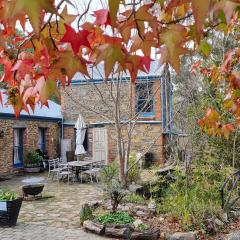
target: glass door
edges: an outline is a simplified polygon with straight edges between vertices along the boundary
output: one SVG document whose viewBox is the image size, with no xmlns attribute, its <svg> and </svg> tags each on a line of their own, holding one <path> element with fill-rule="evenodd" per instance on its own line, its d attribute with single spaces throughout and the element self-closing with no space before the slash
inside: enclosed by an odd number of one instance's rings
<svg viewBox="0 0 240 240">
<path fill-rule="evenodd" d="M 24 129 L 19 128 L 15 128 L 13 133 L 14 137 L 13 157 L 13 167 L 23 167 L 24 155 Z"/>
</svg>

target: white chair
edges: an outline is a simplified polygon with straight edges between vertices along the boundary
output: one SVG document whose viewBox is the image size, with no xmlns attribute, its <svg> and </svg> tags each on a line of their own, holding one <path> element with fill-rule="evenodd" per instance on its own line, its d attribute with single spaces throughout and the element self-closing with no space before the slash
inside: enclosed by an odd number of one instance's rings
<svg viewBox="0 0 240 240">
<path fill-rule="evenodd" d="M 57 158 L 55 159 L 48 160 L 49 171 L 48 174 L 48 178 L 49 178 L 51 174 L 52 176 L 52 181 L 54 178 L 55 175 L 58 179 L 58 174 L 60 169 L 59 166 L 59 159 Z"/>
<path fill-rule="evenodd" d="M 74 183 L 75 181 L 75 175 L 73 171 L 72 170 L 71 166 L 68 165 L 70 164 L 65 164 L 61 166 L 63 167 L 61 168 L 60 169 L 60 170 L 58 174 L 58 180 L 59 182 L 62 178 L 67 177 L 68 181 L 68 184 L 71 178 Z"/>
<path fill-rule="evenodd" d="M 93 182 L 93 178 L 95 178 L 98 183 L 98 179 L 97 175 L 101 170 L 102 168 L 105 164 L 105 160 L 97 162 L 96 163 L 84 166 L 86 168 L 81 170 L 83 171 L 80 172 L 81 179 L 81 183 L 82 181 L 83 175 L 88 175 L 90 178 L 91 182 Z"/>
<path fill-rule="evenodd" d="M 106 164 L 106 161 L 104 160 L 101 161 L 96 163 L 96 164 L 92 169 L 93 174 L 94 172 L 94 178 L 95 176 L 97 183 L 98 181 L 98 175 L 97 177 L 98 174 Z"/>
<path fill-rule="evenodd" d="M 81 167 L 80 176 L 81 182 L 82 184 L 82 180 L 84 175 L 88 175 L 90 178 L 91 182 L 93 182 L 93 177 L 95 176 L 95 172 L 91 169 L 93 169 L 93 165 L 91 164 L 87 165 Z"/>
</svg>

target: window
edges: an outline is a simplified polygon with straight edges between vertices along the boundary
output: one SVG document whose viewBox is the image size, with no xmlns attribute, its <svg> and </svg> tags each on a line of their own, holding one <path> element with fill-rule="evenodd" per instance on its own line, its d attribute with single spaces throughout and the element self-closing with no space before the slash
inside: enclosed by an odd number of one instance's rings
<svg viewBox="0 0 240 240">
<path fill-rule="evenodd" d="M 38 146 L 41 151 L 41 152 L 45 152 L 46 150 L 46 130 L 48 129 L 44 128 L 39 128 L 39 135 Z"/>
<path fill-rule="evenodd" d="M 145 117 L 149 117 L 154 116 L 154 106 L 153 87 L 153 83 L 151 82 L 142 82 L 140 83 L 136 83 L 136 88 L 135 86 L 136 94 L 136 112 L 140 114 L 138 115 Z"/>
</svg>

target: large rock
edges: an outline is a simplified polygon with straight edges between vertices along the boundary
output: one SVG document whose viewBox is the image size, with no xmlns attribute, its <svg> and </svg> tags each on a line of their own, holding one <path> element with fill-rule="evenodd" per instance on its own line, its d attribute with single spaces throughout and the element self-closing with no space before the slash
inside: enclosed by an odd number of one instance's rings
<svg viewBox="0 0 240 240">
<path fill-rule="evenodd" d="M 166 240 L 196 240 L 197 238 L 195 233 L 191 232 L 177 232 L 171 235 L 168 235 L 166 236 Z"/>
<path fill-rule="evenodd" d="M 133 232 L 130 237 L 130 240 L 158 240 L 160 235 L 160 230 L 158 229 L 156 230 L 150 230 L 142 232 Z"/>
<path fill-rule="evenodd" d="M 235 231 L 227 235 L 228 236 L 224 239 L 226 240 L 240 240 L 240 230 L 236 230 L 238 231 Z"/>
<path fill-rule="evenodd" d="M 136 184 L 130 184 L 128 188 L 131 193 L 133 193 L 141 195 L 143 194 L 143 186 Z"/>
<path fill-rule="evenodd" d="M 109 237 L 113 237 L 125 239 L 129 239 L 131 231 L 130 232 L 130 227 L 126 225 L 127 226 L 122 225 L 124 226 L 116 225 L 112 225 L 114 226 L 106 226 L 105 231 L 105 235 Z"/>
</svg>

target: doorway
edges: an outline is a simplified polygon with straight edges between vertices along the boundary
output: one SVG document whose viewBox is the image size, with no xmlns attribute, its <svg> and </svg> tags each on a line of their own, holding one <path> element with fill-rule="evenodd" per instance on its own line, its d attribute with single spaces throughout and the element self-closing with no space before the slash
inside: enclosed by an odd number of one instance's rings
<svg viewBox="0 0 240 240">
<path fill-rule="evenodd" d="M 23 167 L 24 157 L 24 129 L 22 128 L 17 128 L 13 129 L 13 167 L 16 168 Z"/>
</svg>

